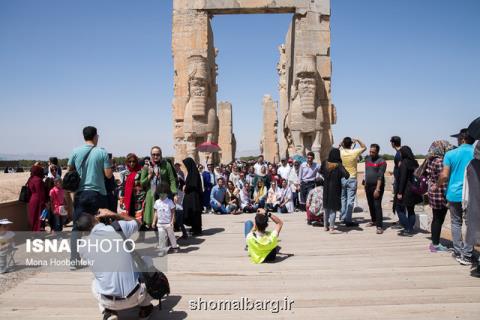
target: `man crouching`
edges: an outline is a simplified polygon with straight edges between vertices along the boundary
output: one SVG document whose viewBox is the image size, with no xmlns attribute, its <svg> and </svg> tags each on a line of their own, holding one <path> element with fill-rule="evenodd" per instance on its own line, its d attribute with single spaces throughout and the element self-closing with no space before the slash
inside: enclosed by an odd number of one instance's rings
<svg viewBox="0 0 480 320">
<path fill-rule="evenodd" d="M 269 212 L 267 212 L 263 209 L 259 209 L 255 217 L 255 222 L 249 221 L 245 221 L 244 230 L 250 259 L 253 263 L 257 264 L 265 262 L 272 262 L 275 260 L 278 250 L 277 243 L 278 245 L 278 237 L 283 225 L 283 221 L 279 218 Z M 269 218 L 275 223 L 275 229 L 271 232 L 266 230 Z"/>
<path fill-rule="evenodd" d="M 79 252 L 83 260 L 94 261 L 92 269 L 95 278 L 92 283 L 92 291 L 99 304 L 100 311 L 102 311 L 104 320 L 114 320 L 118 319 L 117 311 L 140 306 L 138 319 L 148 319 L 151 315 L 153 311 L 152 298 L 147 292 L 145 284 L 139 282 L 139 275 L 136 269 L 133 258 L 129 252 L 122 246 L 112 246 L 112 249 L 106 252 L 102 250 L 103 245 L 102 246 L 79 247 Z M 111 240 L 118 243 L 118 241 L 121 237 L 112 226 L 104 223 L 105 221 L 122 220 L 118 222 L 126 238 L 129 239 L 134 233 L 138 231 L 139 223 L 134 218 L 127 216 L 120 216 L 106 209 L 100 209 L 99 214 L 95 216 L 87 213 L 82 214 L 77 221 L 77 227 L 79 231 L 90 232 L 88 237 L 90 242 Z"/>
</svg>

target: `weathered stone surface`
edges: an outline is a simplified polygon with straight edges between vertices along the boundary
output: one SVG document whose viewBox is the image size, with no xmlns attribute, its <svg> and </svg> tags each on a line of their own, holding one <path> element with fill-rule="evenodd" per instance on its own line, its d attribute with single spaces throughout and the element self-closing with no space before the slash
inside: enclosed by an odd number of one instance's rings
<svg viewBox="0 0 480 320">
<path fill-rule="evenodd" d="M 205 141 L 220 142 L 223 146 L 222 163 L 234 157 L 235 150 L 233 134 L 219 134 L 219 121 L 217 116 L 216 99 L 217 86 L 216 82 L 217 68 L 215 61 L 217 51 L 214 47 L 210 18 L 215 14 L 282 13 L 293 12 L 292 24 L 288 30 L 284 45 L 279 48 L 280 58 L 277 68 L 279 75 L 279 94 L 280 136 L 275 139 L 277 127 L 277 104 L 265 98 L 266 104 L 264 122 L 276 126 L 266 128 L 267 135 L 261 138 L 267 160 L 272 161 L 280 156 L 292 156 L 296 153 L 303 154 L 312 149 L 322 160 L 328 152 L 333 142 L 331 127 L 336 121 L 336 112 L 331 102 L 331 79 L 332 69 L 330 57 L 330 0 L 174 0 L 172 39 L 172 47 L 174 62 L 174 98 L 172 103 L 174 124 L 175 158 L 178 162 L 188 155 L 201 162 L 207 156 L 214 161 L 220 160 L 217 155 L 204 155 L 197 152 L 196 147 Z M 275 111 L 274 122 L 270 121 Z"/>
<path fill-rule="evenodd" d="M 218 143 L 221 148 L 220 157 L 220 162 L 226 164 L 231 162 L 235 159 L 236 145 L 236 141 L 233 132 L 232 108 L 232 104 L 228 102 L 219 102 L 218 107 L 219 129 L 219 136 Z"/>
<path fill-rule="evenodd" d="M 261 152 L 264 156 L 265 160 L 271 162 L 279 163 L 279 148 L 277 140 L 277 129 L 278 125 L 277 114 L 277 104 L 270 95 L 265 95 L 262 102 L 263 108 L 263 130 L 262 139 L 260 145 Z"/>
</svg>

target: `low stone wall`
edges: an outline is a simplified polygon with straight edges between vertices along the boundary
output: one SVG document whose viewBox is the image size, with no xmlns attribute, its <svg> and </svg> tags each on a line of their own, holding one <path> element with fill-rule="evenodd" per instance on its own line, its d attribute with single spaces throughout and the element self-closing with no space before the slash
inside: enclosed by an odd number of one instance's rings
<svg viewBox="0 0 480 320">
<path fill-rule="evenodd" d="M 10 226 L 12 231 L 29 231 L 29 228 L 27 214 L 27 204 L 19 201 L 12 201 L 8 202 L 0 203 L 0 219 L 4 219 L 4 218 L 8 219 L 14 223 Z"/>
</svg>

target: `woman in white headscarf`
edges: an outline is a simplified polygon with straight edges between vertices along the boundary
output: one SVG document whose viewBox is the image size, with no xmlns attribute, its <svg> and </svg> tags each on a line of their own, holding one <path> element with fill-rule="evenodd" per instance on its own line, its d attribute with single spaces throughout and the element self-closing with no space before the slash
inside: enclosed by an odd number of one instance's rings
<svg viewBox="0 0 480 320">
<path fill-rule="evenodd" d="M 480 142 L 477 143 L 474 153 L 474 158 L 466 168 L 463 193 L 463 205 L 466 212 L 466 223 L 467 227 L 466 236 L 466 242 L 473 244 L 480 242 L 480 164 Z M 476 269 L 471 274 L 477 277 L 480 277 L 480 256 L 479 258 L 479 262 Z"/>
</svg>

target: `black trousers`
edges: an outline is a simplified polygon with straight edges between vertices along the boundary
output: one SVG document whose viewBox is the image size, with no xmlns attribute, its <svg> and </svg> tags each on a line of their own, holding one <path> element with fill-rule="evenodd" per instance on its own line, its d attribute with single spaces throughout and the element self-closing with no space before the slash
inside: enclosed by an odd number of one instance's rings
<svg viewBox="0 0 480 320">
<path fill-rule="evenodd" d="M 378 199 L 375 199 L 374 194 L 376 188 L 376 184 L 374 185 L 366 185 L 365 188 L 369 209 L 370 214 L 372 222 L 376 225 L 377 228 L 383 228 L 383 219 L 382 200 L 384 192 L 383 186 L 380 191 L 380 195 Z"/>
<path fill-rule="evenodd" d="M 431 236 L 432 242 L 435 246 L 439 244 L 442 226 L 443 225 L 448 208 L 446 207 L 441 208 L 443 209 L 432 209 L 433 213 L 433 217 L 431 225 Z"/>
</svg>

